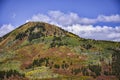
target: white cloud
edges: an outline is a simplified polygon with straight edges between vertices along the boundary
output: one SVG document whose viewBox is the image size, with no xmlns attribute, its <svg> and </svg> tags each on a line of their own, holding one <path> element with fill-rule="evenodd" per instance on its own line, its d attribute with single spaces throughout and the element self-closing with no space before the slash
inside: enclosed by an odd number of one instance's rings
<svg viewBox="0 0 120 80">
<path fill-rule="evenodd" d="M 71 13 L 73 12 L 66 14 L 65 14 L 59 11 L 51 11 L 49 12 L 48 13 L 49 18 L 50 16 L 51 22 L 52 22 L 64 25 L 70 25 L 74 24 L 79 23 L 79 19 L 80 19 L 78 15 L 75 13 Z"/>
<path fill-rule="evenodd" d="M 50 19 L 47 15 L 41 14 L 36 14 L 38 15 L 33 15 L 33 17 L 29 20 L 28 20 L 25 22 L 32 21 L 38 21 L 49 22 L 50 20 Z"/>
<path fill-rule="evenodd" d="M 116 15 L 107 16 L 101 15 L 99 15 L 96 21 L 103 22 L 120 22 L 120 15 L 116 14 Z"/>
<path fill-rule="evenodd" d="M 79 23 L 79 19 L 80 19 L 78 15 L 75 13 L 71 13 L 65 14 L 59 11 L 49 11 L 48 14 L 44 15 L 45 14 L 39 14 L 35 15 L 30 19 L 25 22 L 32 21 L 41 21 L 51 23 L 58 24 L 67 25 L 71 25 L 77 23 Z"/>
<path fill-rule="evenodd" d="M 113 27 L 107 26 L 100 26 L 86 25 L 75 24 L 75 25 L 70 26 L 66 27 L 62 27 L 65 29 L 76 34 L 80 36 L 80 37 L 93 39 L 100 40 L 109 40 L 116 41 L 120 41 L 120 26 Z"/>
<path fill-rule="evenodd" d="M 117 14 L 108 16 L 103 15 L 99 15 L 99 16 L 93 19 L 91 18 L 82 17 L 80 16 L 76 13 L 71 12 L 69 13 L 64 13 L 60 11 L 49 11 L 46 15 L 44 14 L 37 14 L 35 15 L 30 19 L 26 21 L 42 21 L 52 23 L 56 23 L 61 25 L 61 24 L 65 26 L 67 25 L 80 24 L 92 24 L 100 22 L 120 22 L 120 15 Z"/>
<path fill-rule="evenodd" d="M 1 26 L 0 29 L 0 37 L 1 37 L 6 34 L 15 29 L 15 27 L 10 24 L 5 24 Z"/>
</svg>

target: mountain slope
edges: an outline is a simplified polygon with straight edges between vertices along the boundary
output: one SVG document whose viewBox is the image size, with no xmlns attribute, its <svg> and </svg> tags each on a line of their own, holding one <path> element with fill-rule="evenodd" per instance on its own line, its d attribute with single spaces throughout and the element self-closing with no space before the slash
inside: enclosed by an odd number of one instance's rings
<svg viewBox="0 0 120 80">
<path fill-rule="evenodd" d="M 101 79 L 105 80 L 107 79 L 116 80 L 120 78 L 120 68 L 119 70 L 120 65 L 119 60 L 120 62 L 120 42 L 98 41 L 87 39 L 85 39 L 81 38 L 74 34 L 66 31 L 54 25 L 48 24 L 49 23 L 37 22 L 29 22 L 23 25 L 22 25 L 18 28 L 4 36 L 0 39 L 0 73 L 1 77 L 0 78 L 4 79 L 6 75 L 7 80 L 8 79 L 19 79 L 17 78 L 26 79 L 33 79 L 31 80 L 38 79 L 59 79 L 63 79 L 68 80 L 66 79 L 81 80 L 79 79 L 88 80 L 86 79 L 93 80 L 97 80 Z"/>
</svg>

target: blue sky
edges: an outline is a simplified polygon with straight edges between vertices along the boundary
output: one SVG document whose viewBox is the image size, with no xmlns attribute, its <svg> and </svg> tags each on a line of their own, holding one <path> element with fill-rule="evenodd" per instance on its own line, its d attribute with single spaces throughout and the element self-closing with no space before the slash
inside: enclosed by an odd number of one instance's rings
<svg viewBox="0 0 120 80">
<path fill-rule="evenodd" d="M 0 0 L 0 28 L 0 36 L 2 36 L 8 32 L 19 26 L 27 21 L 42 21 L 50 23 L 61 26 L 61 27 L 70 31 L 82 37 L 87 38 L 97 39 L 104 40 L 110 40 L 119 41 L 120 34 L 120 5 L 120 0 Z M 104 32 L 106 27 L 106 31 L 110 30 L 112 32 L 111 35 L 108 35 L 109 32 Z M 106 36 L 104 37 L 102 37 L 103 33 L 102 35 L 103 31 Z M 78 30 L 79 31 L 73 30 L 73 28 L 77 28 Z M 8 31 L 3 31 L 6 29 Z M 98 30 L 98 32 L 94 32 L 97 30 Z M 96 36 L 98 36 L 99 34 L 100 38 Z M 89 34 L 86 33 L 91 33 L 91 35 Z M 87 27 L 87 32 L 86 30 Z M 75 27 L 76 25 L 77 27 Z M 93 35 L 94 33 L 94 37 Z M 105 34 L 106 33 L 108 34 Z"/>
</svg>

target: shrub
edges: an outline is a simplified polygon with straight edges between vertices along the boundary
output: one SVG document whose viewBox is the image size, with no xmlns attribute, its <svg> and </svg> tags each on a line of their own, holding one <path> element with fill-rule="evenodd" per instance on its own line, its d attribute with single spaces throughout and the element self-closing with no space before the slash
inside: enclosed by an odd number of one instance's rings
<svg viewBox="0 0 120 80">
<path fill-rule="evenodd" d="M 88 50 L 88 49 L 92 48 L 92 45 L 88 43 L 84 44 L 81 46 L 83 47 Z"/>
<path fill-rule="evenodd" d="M 38 33 L 30 33 L 29 37 L 28 38 L 29 41 L 33 41 L 31 40 L 39 38 L 43 36 L 44 36 L 44 34 L 40 32 L 36 32 Z"/>
<path fill-rule="evenodd" d="M 59 69 L 61 67 L 57 64 L 55 64 L 54 67 L 55 68 Z"/>
<path fill-rule="evenodd" d="M 0 80 L 3 80 L 5 76 L 7 78 L 8 78 L 12 76 L 16 76 L 17 75 L 21 77 L 25 77 L 25 75 L 18 72 L 19 71 L 14 70 L 11 70 L 7 71 L 0 71 Z"/>
<path fill-rule="evenodd" d="M 112 55 L 112 74 L 116 76 L 120 79 L 120 50 L 114 49 L 113 48 L 114 53 Z"/>
<path fill-rule="evenodd" d="M 19 33 L 15 38 L 15 39 L 22 40 L 26 35 L 27 37 L 27 34 L 23 32 Z"/>
<path fill-rule="evenodd" d="M 97 65 L 89 65 L 89 69 L 93 72 L 95 72 L 96 76 L 99 76 L 101 71 L 101 66 Z"/>
<path fill-rule="evenodd" d="M 44 63 L 46 67 L 49 63 L 49 58 L 41 58 L 39 59 L 35 59 L 32 64 L 25 68 L 28 69 L 33 67 L 37 67 L 42 66 L 42 63 Z"/>
</svg>

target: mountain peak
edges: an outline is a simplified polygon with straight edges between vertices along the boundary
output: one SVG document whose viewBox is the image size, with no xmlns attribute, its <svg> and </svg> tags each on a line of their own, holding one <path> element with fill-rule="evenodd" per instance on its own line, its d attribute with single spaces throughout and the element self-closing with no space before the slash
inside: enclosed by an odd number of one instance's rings
<svg viewBox="0 0 120 80">
<path fill-rule="evenodd" d="M 29 41 L 33 41 L 31 40 L 37 39 L 42 37 L 53 36 L 59 37 L 64 36 L 74 37 L 79 38 L 78 36 L 74 34 L 64 30 L 65 29 L 63 29 L 59 27 L 48 23 L 42 22 L 28 22 L 24 24 L 14 30 L 1 38 L 1 41 L 4 43 L 9 43 L 7 42 L 14 40 L 14 41 L 18 40 L 16 41 L 21 40 L 26 40 L 27 39 Z"/>
<path fill-rule="evenodd" d="M 65 35 L 66 31 L 65 31 L 57 26 L 42 22 L 29 22 L 19 27 L 17 32 L 19 32 L 19 29 L 21 33 L 22 32 L 28 35 L 30 35 L 34 34 L 35 37 L 35 33 L 37 35 L 48 36 L 61 36 Z M 39 36 L 39 37 L 40 37 L 41 36 Z"/>
</svg>

